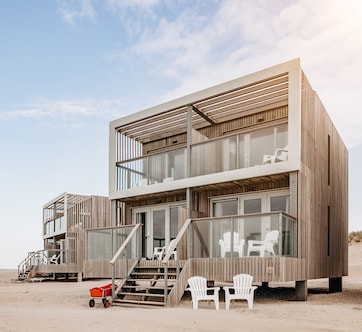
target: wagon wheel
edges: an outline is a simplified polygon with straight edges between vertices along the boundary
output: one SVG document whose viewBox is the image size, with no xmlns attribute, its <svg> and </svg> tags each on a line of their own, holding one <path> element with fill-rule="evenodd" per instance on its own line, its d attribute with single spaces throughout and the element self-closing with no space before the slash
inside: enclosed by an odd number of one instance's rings
<svg viewBox="0 0 362 332">
<path fill-rule="evenodd" d="M 105 300 L 104 303 L 104 308 L 108 308 L 110 306 L 110 302 L 107 300 Z"/>
<path fill-rule="evenodd" d="M 94 307 L 95 305 L 95 300 L 93 299 L 92 298 L 89 302 L 89 307 Z"/>
</svg>

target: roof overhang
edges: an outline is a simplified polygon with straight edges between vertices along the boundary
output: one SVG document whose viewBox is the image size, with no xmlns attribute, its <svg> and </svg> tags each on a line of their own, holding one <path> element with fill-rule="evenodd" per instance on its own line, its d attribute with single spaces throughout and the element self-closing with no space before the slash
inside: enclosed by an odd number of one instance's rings
<svg viewBox="0 0 362 332">
<path fill-rule="evenodd" d="M 188 112 L 192 110 L 192 126 L 194 130 L 242 117 L 276 107 L 288 105 L 288 94 L 289 84 L 288 73 L 300 67 L 300 59 L 295 59 L 284 63 L 255 73 L 232 80 L 153 107 L 121 118 L 111 122 L 111 127 L 124 135 L 141 143 L 152 141 L 171 133 L 175 135 L 186 132 Z"/>
</svg>

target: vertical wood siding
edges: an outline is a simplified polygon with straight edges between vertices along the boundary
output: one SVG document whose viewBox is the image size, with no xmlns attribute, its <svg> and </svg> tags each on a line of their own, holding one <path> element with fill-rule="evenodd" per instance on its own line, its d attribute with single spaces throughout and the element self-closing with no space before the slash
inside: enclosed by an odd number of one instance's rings
<svg viewBox="0 0 362 332">
<path fill-rule="evenodd" d="M 347 239 L 348 208 L 348 152 L 320 100 L 303 74 L 302 79 L 302 130 L 301 134 L 302 144 L 301 156 L 302 168 L 299 174 L 299 209 L 298 213 L 299 227 L 299 240 L 301 257 L 306 259 L 307 267 L 307 274 L 305 279 L 328 277 L 335 277 L 347 275 L 348 249 Z M 330 160 L 328 160 L 328 135 L 330 139 Z M 330 167 L 330 184 L 328 184 L 328 167 Z M 330 209 L 330 220 L 328 225 L 328 205 Z"/>
</svg>

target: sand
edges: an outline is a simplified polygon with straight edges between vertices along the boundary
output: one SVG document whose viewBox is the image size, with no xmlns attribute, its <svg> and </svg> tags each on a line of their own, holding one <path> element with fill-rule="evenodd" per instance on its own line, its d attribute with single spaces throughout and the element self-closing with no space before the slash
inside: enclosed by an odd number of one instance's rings
<svg viewBox="0 0 362 332">
<path fill-rule="evenodd" d="M 95 280 L 80 282 L 60 282 L 14 283 L 10 280 L 17 277 L 16 270 L 0 270 L 0 331 L 145 331 L 149 332 L 226 331 L 356 331 L 362 331 L 362 243 L 355 243 L 349 246 L 349 276 L 343 278 L 343 293 L 328 294 L 328 279 L 308 281 L 309 290 L 308 301 L 301 302 L 293 301 L 292 284 L 269 284 L 272 288 L 267 291 L 258 288 L 254 302 L 254 309 L 249 310 L 245 301 L 232 303 L 229 311 L 225 311 L 225 302 L 221 302 L 219 311 L 215 310 L 213 304 L 201 303 L 198 310 L 193 310 L 190 301 L 186 298 L 178 307 L 169 309 L 151 308 L 128 308 L 116 306 L 105 309 L 99 301 L 93 309 L 88 306 L 90 288 L 106 284 L 109 280 Z"/>
</svg>

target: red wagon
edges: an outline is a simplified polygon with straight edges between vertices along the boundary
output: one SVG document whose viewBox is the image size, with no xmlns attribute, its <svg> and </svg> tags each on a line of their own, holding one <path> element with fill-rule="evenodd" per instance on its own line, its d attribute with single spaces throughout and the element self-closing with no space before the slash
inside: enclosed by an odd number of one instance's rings
<svg viewBox="0 0 362 332">
<path fill-rule="evenodd" d="M 104 307 L 107 308 L 110 306 L 110 302 L 108 299 L 112 294 L 112 284 L 110 284 L 103 286 L 99 287 L 95 287 L 91 289 L 90 290 L 90 294 L 91 298 L 89 301 L 89 305 L 90 307 L 94 307 L 95 305 L 95 300 L 96 298 L 101 299 Z"/>
</svg>

